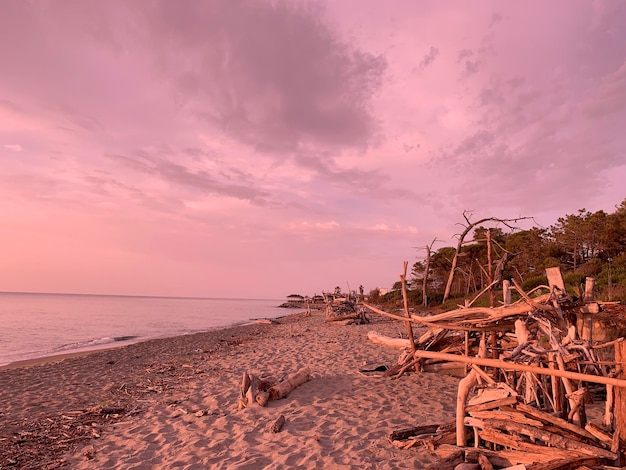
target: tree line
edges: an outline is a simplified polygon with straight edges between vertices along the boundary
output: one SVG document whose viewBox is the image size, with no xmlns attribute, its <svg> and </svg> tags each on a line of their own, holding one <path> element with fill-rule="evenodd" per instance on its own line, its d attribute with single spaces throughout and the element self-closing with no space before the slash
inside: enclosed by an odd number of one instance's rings
<svg viewBox="0 0 626 470">
<path fill-rule="evenodd" d="M 596 277 L 599 299 L 626 302 L 626 198 L 611 214 L 604 211 L 591 212 L 584 209 L 560 218 L 548 228 L 535 227 L 525 230 L 517 229 L 516 224 L 524 218 L 512 219 L 487 218 L 472 222 L 472 213 L 465 212 L 462 232 L 457 235 L 457 245 L 435 249 L 438 239 L 423 247 L 424 256 L 413 264 L 407 292 L 410 302 L 414 305 L 441 303 L 445 300 L 471 296 L 489 287 L 493 301 L 494 292 L 502 279 L 514 279 L 526 292 L 538 285 L 546 284 L 545 269 L 549 267 L 560 267 L 570 295 L 578 296 L 587 276 Z M 376 289 L 370 292 L 371 301 L 397 301 L 401 296 L 401 282 L 397 281 L 387 295 L 381 297 Z"/>
</svg>

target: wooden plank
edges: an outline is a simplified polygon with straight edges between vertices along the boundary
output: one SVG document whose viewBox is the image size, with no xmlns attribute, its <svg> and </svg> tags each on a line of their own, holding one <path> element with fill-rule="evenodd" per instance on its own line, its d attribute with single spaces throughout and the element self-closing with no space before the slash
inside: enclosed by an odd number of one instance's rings
<svg viewBox="0 0 626 470">
<path fill-rule="evenodd" d="M 527 417 L 522 413 L 513 411 L 493 410 L 489 410 L 487 411 L 478 411 L 470 412 L 471 416 L 475 418 L 482 419 L 489 419 L 512 420 L 516 422 L 533 426 L 540 428 L 543 427 L 543 423 L 541 421 L 533 419 Z"/>
<path fill-rule="evenodd" d="M 542 421 L 547 424 L 555 425 L 573 433 L 589 439 L 594 439 L 594 436 L 584 429 L 569 422 L 563 419 L 546 412 L 522 403 L 519 403 L 516 407 L 516 409 Z"/>
<path fill-rule="evenodd" d="M 478 454 L 485 455 L 490 461 L 494 465 L 498 467 L 507 467 L 519 464 L 528 465 L 549 461 L 555 458 L 554 455 L 535 454 L 527 452 L 514 450 L 501 450 L 497 451 L 480 448 L 481 449 L 471 449 L 467 448 L 465 453 L 467 462 L 474 463 L 478 463 Z"/>
<path fill-rule="evenodd" d="M 485 403 L 475 405 L 471 405 L 466 407 L 466 411 L 470 413 L 478 411 L 484 411 L 493 409 L 501 406 L 514 405 L 518 403 L 517 397 L 508 397 L 500 399 Z"/>
<path fill-rule="evenodd" d="M 615 460 L 617 458 L 617 454 L 599 447 L 587 444 L 580 441 L 567 438 L 555 433 L 523 424 L 513 422 L 505 420 L 493 419 L 484 419 L 484 426 L 487 428 L 522 434 L 534 440 L 540 440 L 548 445 L 573 452 Z"/>
<path fill-rule="evenodd" d="M 565 293 L 565 287 L 562 276 L 561 271 L 559 267 L 553 267 L 549 268 L 546 268 L 546 275 L 548 280 L 548 284 L 551 290 L 556 286 L 561 292 Z"/>
<path fill-rule="evenodd" d="M 608 377 L 585 374 L 564 370 L 533 366 L 509 362 L 499 359 L 494 359 L 475 357 L 468 357 L 431 351 L 418 350 L 414 353 L 415 357 L 419 357 L 480 365 L 490 367 L 495 367 L 508 370 L 516 370 L 573 379 L 625 388 L 626 388 L 626 379 L 619 379 Z"/>
<path fill-rule="evenodd" d="M 425 425 L 394 431 L 389 435 L 389 441 L 398 440 L 405 440 L 411 437 L 427 434 L 436 434 L 439 427 L 438 423 L 433 425 Z"/>
</svg>

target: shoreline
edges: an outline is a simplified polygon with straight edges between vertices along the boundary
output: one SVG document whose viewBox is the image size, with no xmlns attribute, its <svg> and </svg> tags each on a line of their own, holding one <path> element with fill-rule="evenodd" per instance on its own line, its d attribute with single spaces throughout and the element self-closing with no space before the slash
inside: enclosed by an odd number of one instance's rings
<svg viewBox="0 0 626 470">
<path fill-rule="evenodd" d="M 282 317 L 279 324 L 251 323 L 193 334 L 145 341 L 103 350 L 91 351 L 0 369 L 0 401 L 10 405 L 0 410 L 4 426 L 0 431 L 0 467 L 35 464 L 34 468 L 52 468 L 52 463 L 78 469 L 167 467 L 200 468 L 287 468 L 300 467 L 420 468 L 436 459 L 425 451 L 395 449 L 386 439 L 390 431 L 425 423 L 443 423 L 453 420 L 457 378 L 435 374 L 409 374 L 397 380 L 358 373 L 366 364 L 394 364 L 400 351 L 369 342 L 366 336 L 369 330 L 397 336 L 404 325 L 374 317 L 371 324 L 342 326 L 326 324 L 323 313 L 314 312 L 310 318 L 295 312 Z M 283 399 L 269 403 L 267 407 L 237 408 L 242 372 L 283 376 L 305 367 L 311 368 L 311 379 Z M 287 421 L 279 435 L 269 432 L 267 426 L 281 414 Z M 35 465 L 45 461 L 49 467 Z"/>
<path fill-rule="evenodd" d="M 60 362 L 68 358 L 80 357 L 100 351 L 121 348 L 134 344 L 157 340 L 182 337 L 230 328 L 242 327 L 255 324 L 257 319 L 251 319 L 236 322 L 231 324 L 213 327 L 208 329 L 182 334 L 176 334 L 152 337 L 133 337 L 123 340 L 113 339 L 111 342 L 78 348 L 64 352 L 54 353 L 48 355 L 31 357 L 23 359 L 13 360 L 7 363 L 0 364 L 0 370 L 28 367 L 50 363 Z M 270 318 L 274 320 L 280 320 L 296 313 L 289 313 Z"/>
</svg>

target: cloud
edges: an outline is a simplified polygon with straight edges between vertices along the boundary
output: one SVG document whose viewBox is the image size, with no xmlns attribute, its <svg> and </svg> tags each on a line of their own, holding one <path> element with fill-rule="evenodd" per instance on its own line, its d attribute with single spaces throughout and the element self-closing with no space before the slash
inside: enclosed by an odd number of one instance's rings
<svg viewBox="0 0 626 470">
<path fill-rule="evenodd" d="M 23 151 L 23 147 L 21 145 L 17 144 L 4 144 L 3 147 L 14 152 L 19 152 Z"/>
<path fill-rule="evenodd" d="M 218 127 L 233 138 L 258 149 L 276 152 L 291 152 L 303 145 L 314 145 L 324 148 L 366 147 L 372 141 L 377 125 L 368 108 L 370 100 L 379 88 L 386 65 L 384 58 L 355 48 L 346 43 L 322 21 L 325 12 L 315 4 L 297 2 L 267 1 L 172 3 L 163 0 L 150 10 L 147 19 L 156 67 L 170 82 L 173 90 L 177 92 L 183 105 L 207 125 Z"/>
<path fill-rule="evenodd" d="M 585 107 L 584 111 L 591 117 L 602 117 L 606 115 L 626 111 L 626 60 L 617 70 L 611 73 L 602 80 L 600 87 L 597 93 Z"/>
<path fill-rule="evenodd" d="M 469 77 L 470 76 L 478 73 L 479 71 L 479 67 L 481 63 L 480 61 L 474 61 L 466 60 L 464 66 L 464 70 L 465 76 Z"/>
<path fill-rule="evenodd" d="M 422 70 L 423 69 L 430 65 L 437 57 L 439 53 L 439 51 L 436 47 L 432 46 L 431 46 L 428 52 L 422 59 L 420 62 L 419 66 Z"/>
<path fill-rule="evenodd" d="M 473 55 L 474 53 L 472 50 L 468 49 L 463 49 L 459 51 L 457 57 L 457 62 L 460 62 L 464 60 L 465 59 L 467 59 Z"/>
<path fill-rule="evenodd" d="M 154 176 L 176 187 L 193 191 L 198 191 L 204 194 L 215 195 L 249 201 L 258 205 L 267 204 L 269 195 L 266 191 L 257 188 L 241 178 L 242 173 L 237 174 L 241 183 L 231 183 L 220 178 L 220 174 L 212 174 L 205 170 L 193 171 L 184 165 L 158 156 L 142 150 L 137 152 L 137 156 L 131 156 L 112 154 L 104 155 L 108 159 L 120 163 L 127 168 L 131 168 L 136 171 Z"/>
</svg>

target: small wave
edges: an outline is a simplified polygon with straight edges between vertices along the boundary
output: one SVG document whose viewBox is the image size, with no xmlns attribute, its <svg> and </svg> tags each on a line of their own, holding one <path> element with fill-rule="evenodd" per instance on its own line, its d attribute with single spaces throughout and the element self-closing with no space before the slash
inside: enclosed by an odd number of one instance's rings
<svg viewBox="0 0 626 470">
<path fill-rule="evenodd" d="M 106 337 L 72 343 L 60 346 L 57 347 L 47 352 L 46 356 L 62 353 L 82 350 L 97 349 L 101 346 L 105 346 L 109 344 L 133 340 L 140 337 L 136 335 L 122 335 L 124 336 Z"/>
<path fill-rule="evenodd" d="M 121 336 L 115 337 L 112 339 L 116 342 L 119 342 L 132 340 L 140 337 L 136 335 L 128 335 L 126 336 Z"/>
</svg>

